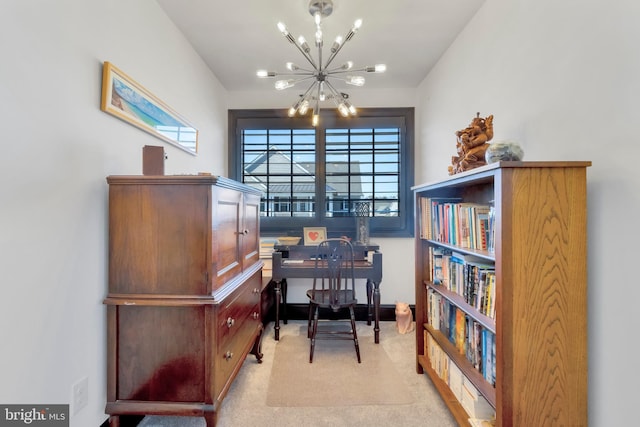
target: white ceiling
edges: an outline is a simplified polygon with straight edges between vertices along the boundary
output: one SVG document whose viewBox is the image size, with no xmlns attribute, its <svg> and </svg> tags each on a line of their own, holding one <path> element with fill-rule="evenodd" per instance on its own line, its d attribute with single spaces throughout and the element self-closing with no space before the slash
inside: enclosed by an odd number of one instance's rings
<svg viewBox="0 0 640 427">
<path fill-rule="evenodd" d="M 306 65 L 301 53 L 278 31 L 277 22 L 283 22 L 295 38 L 302 34 L 308 40 L 315 58 L 316 52 L 313 45 L 315 25 L 309 10 L 309 0 L 156 0 L 228 91 L 273 89 L 273 80 L 258 79 L 255 74 L 258 69 L 285 72 L 285 62 L 294 62 L 301 66 Z M 364 20 L 362 26 L 352 40 L 346 44 L 335 60 L 334 65 L 339 65 L 349 60 L 354 61 L 354 68 L 383 63 L 388 66 L 385 74 L 366 74 L 366 88 L 416 88 L 485 0 L 333 0 L 333 13 L 322 22 L 326 52 L 337 35 L 345 36 L 357 18 Z"/>
</svg>

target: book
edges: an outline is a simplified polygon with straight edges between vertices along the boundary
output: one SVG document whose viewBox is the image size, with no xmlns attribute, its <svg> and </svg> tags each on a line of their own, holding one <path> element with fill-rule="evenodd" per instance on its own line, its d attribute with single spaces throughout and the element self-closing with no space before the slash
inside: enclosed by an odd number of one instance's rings
<svg viewBox="0 0 640 427">
<path fill-rule="evenodd" d="M 475 249 L 484 250 L 488 250 L 487 243 L 487 233 L 489 225 L 489 216 L 490 206 L 480 206 L 475 209 L 475 215 L 474 215 L 476 227 L 475 228 L 476 238 L 476 242 Z"/>
<path fill-rule="evenodd" d="M 486 231 L 487 249 L 490 252 L 495 252 L 495 207 L 490 207 L 487 224 L 488 226 Z"/>
<path fill-rule="evenodd" d="M 274 245 L 276 245 L 279 239 L 275 238 L 262 237 L 261 239 L 260 237 L 259 258 L 271 258 L 274 250 Z"/>
<path fill-rule="evenodd" d="M 467 325 L 465 312 L 460 309 L 456 307 L 455 312 L 456 312 L 455 321 L 455 336 L 454 343 L 460 354 L 465 355 L 466 350 L 465 347 L 466 325 Z"/>
<path fill-rule="evenodd" d="M 495 382 L 492 380 L 493 376 L 493 366 L 494 364 L 493 357 L 495 357 L 494 342 L 494 334 L 487 330 L 485 330 L 485 339 L 486 341 L 485 346 L 486 352 L 484 353 L 483 366 L 482 373 L 484 378 L 490 383 L 495 385 Z"/>
<path fill-rule="evenodd" d="M 431 261 L 433 278 L 432 280 L 434 284 L 444 284 L 443 259 L 443 255 L 448 255 L 452 252 L 447 249 L 439 247 L 435 247 L 430 249 L 432 257 Z"/>
<path fill-rule="evenodd" d="M 465 377 L 463 378 L 461 394 L 462 398 L 460 402 L 467 413 L 473 418 L 487 420 L 492 419 L 495 415 L 495 410 L 481 394 L 477 390 L 469 380 Z"/>
<path fill-rule="evenodd" d="M 458 401 L 461 401 L 462 397 L 462 391 L 463 375 L 462 373 L 455 363 L 451 363 L 449 369 L 449 376 L 448 383 L 449 387 Z"/>
<path fill-rule="evenodd" d="M 421 211 L 421 220 L 420 233 L 423 238 L 442 242 L 446 242 L 445 237 L 445 230 L 444 205 L 447 203 L 452 203 L 460 201 L 461 199 L 457 197 L 435 197 L 427 198 L 425 197 L 420 199 Z"/>
</svg>

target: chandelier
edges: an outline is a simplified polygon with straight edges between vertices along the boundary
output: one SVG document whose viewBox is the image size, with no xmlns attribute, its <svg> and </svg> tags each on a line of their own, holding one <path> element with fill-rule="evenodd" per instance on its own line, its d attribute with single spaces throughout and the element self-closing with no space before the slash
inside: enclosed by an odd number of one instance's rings
<svg viewBox="0 0 640 427">
<path fill-rule="evenodd" d="M 337 79 L 354 86 L 364 86 L 365 78 L 361 75 L 352 73 L 366 72 L 381 73 L 386 70 L 386 65 L 380 64 L 354 69 L 352 61 L 348 61 L 334 68 L 330 68 L 335 58 L 343 47 L 345 43 L 351 40 L 362 24 L 362 19 L 356 20 L 353 26 L 344 37 L 338 36 L 332 44 L 327 59 L 323 63 L 323 44 L 322 19 L 328 17 L 333 12 L 333 2 L 329 0 L 311 0 L 309 4 L 309 12 L 314 18 L 316 27 L 315 38 L 315 46 L 317 50 L 317 57 L 312 56 L 310 46 L 303 36 L 294 38 L 283 23 L 278 22 L 278 28 L 290 43 L 294 44 L 304 57 L 311 67 L 299 66 L 291 62 L 286 63 L 287 72 L 279 73 L 260 69 L 257 73 L 258 78 L 269 78 L 279 76 L 286 76 L 286 78 L 275 81 L 275 90 L 283 90 L 304 82 L 312 81 L 308 88 L 288 110 L 288 114 L 291 118 L 297 114 L 306 115 L 309 109 L 313 108 L 312 123 L 314 127 L 319 123 L 320 101 L 332 100 L 340 114 L 344 117 L 357 114 L 357 109 L 350 103 L 348 94 L 336 90 L 330 79 Z"/>
</svg>

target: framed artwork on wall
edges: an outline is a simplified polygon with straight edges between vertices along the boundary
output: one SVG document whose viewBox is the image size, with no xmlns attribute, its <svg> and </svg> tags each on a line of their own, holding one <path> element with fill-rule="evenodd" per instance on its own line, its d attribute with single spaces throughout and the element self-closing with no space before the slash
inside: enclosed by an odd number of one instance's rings
<svg viewBox="0 0 640 427">
<path fill-rule="evenodd" d="M 185 119 L 146 89 L 109 62 L 105 61 L 103 67 L 101 110 L 121 119 L 193 155 L 197 155 L 198 145 L 198 130 Z"/>
<path fill-rule="evenodd" d="M 316 245 L 318 244 L 327 238 L 326 227 L 303 227 L 304 243 L 305 246 L 312 245 Z"/>
</svg>

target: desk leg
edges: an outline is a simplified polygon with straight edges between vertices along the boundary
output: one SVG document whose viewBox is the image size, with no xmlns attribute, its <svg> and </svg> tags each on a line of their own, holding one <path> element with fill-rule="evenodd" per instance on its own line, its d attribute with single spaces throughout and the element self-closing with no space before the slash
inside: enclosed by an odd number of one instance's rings
<svg viewBox="0 0 640 427">
<path fill-rule="evenodd" d="M 285 278 L 279 281 L 275 281 L 275 294 L 276 316 L 274 330 L 275 340 L 278 341 L 279 339 L 280 325 L 280 316 L 281 300 L 283 305 L 284 316 L 283 323 L 287 324 L 286 302 L 287 288 L 287 282 Z"/>
<path fill-rule="evenodd" d="M 275 305 L 276 313 L 275 318 L 274 337 L 277 342 L 279 339 L 280 324 L 279 320 L 280 316 L 280 311 L 281 289 L 282 281 L 275 281 Z"/>
<path fill-rule="evenodd" d="M 375 322 L 374 328 L 375 342 L 377 345 L 379 342 L 379 338 L 380 328 L 379 324 L 380 294 L 380 282 L 376 282 L 374 285 L 374 293 L 373 298 L 374 302 Z"/>
<path fill-rule="evenodd" d="M 284 278 L 281 283 L 282 293 L 283 315 L 283 323 L 286 324 L 288 323 L 287 304 L 287 297 L 288 285 L 287 280 L 288 279 Z"/>
<path fill-rule="evenodd" d="M 369 279 L 368 278 L 366 283 L 367 303 L 367 325 L 370 326 L 372 321 L 372 304 L 373 286 L 373 282 Z"/>
</svg>

